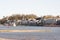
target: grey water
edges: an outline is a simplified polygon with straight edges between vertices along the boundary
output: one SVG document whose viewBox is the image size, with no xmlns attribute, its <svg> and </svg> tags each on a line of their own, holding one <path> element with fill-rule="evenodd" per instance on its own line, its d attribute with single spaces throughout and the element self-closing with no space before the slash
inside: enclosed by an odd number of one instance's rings
<svg viewBox="0 0 60 40">
<path fill-rule="evenodd" d="M 9 26 L 0 26 L 0 30 L 51 30 L 53 32 L 6 32 L 0 33 L 0 38 L 4 38 L 16 40 L 60 40 L 60 27 L 48 27 L 36 26 L 15 26 L 17 27 Z"/>
</svg>

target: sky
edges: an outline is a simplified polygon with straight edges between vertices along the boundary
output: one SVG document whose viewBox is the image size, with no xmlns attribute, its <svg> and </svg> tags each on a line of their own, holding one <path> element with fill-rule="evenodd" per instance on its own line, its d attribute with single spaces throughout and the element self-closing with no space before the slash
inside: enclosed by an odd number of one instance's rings
<svg viewBox="0 0 60 40">
<path fill-rule="evenodd" d="M 51 15 L 55 15 L 53 16 L 58 15 L 60 15 L 60 0 L 0 0 L 0 18 L 3 18 L 3 16 L 9 16 L 13 14 L 34 14 L 38 16 Z"/>
</svg>

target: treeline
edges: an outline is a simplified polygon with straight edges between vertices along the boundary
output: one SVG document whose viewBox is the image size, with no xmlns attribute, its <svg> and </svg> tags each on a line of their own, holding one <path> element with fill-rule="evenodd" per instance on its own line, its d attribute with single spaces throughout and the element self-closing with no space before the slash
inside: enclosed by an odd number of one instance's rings
<svg viewBox="0 0 60 40">
<path fill-rule="evenodd" d="M 21 14 L 15 14 L 13 15 L 4 17 L 1 19 L 0 20 L 0 21 L 9 20 L 20 20 L 24 19 L 28 20 L 29 19 L 33 19 L 38 18 L 38 16 L 33 14 L 23 15 L 25 14 L 19 15 Z M 60 18 L 60 16 L 58 16 L 46 15 L 47 16 L 41 16 L 45 19 L 54 18 Z"/>
<path fill-rule="evenodd" d="M 58 16 L 46 15 L 42 17 L 46 19 L 53 18 L 57 18 L 55 19 L 60 18 L 60 16 L 56 15 Z"/>
<path fill-rule="evenodd" d="M 25 19 L 23 20 L 33 19 L 37 18 L 37 16 L 33 14 L 23 15 L 25 14 L 19 15 L 21 14 L 15 14 L 13 15 L 4 17 L 1 19 L 0 20 L 1 25 L 2 24 L 6 22 L 8 20 L 20 20 Z"/>
</svg>

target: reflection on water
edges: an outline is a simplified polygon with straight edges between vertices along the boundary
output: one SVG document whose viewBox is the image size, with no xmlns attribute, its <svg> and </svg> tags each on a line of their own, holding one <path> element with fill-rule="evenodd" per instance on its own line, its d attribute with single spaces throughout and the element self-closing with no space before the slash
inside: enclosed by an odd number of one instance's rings
<svg viewBox="0 0 60 40">
<path fill-rule="evenodd" d="M 25 29 L 30 30 L 52 30 L 52 32 L 14 32 L 16 33 L 12 32 L 14 33 L 10 32 L 11 33 L 8 32 L 0 33 L 0 38 L 3 38 L 7 40 L 9 39 L 14 40 L 60 40 L 60 28 L 58 27 L 38 27 L 34 26 L 36 27 L 30 26 L 31 27 L 27 26 L 24 26 L 26 27 L 22 26 L 12 27 L 7 28 L 9 27 L 2 27 L 1 25 L 0 30 L 2 29 L 6 30 L 4 29 L 12 30 L 10 29 L 16 30 L 14 29 L 18 30 L 16 29 L 23 30 L 27 30 Z"/>
</svg>

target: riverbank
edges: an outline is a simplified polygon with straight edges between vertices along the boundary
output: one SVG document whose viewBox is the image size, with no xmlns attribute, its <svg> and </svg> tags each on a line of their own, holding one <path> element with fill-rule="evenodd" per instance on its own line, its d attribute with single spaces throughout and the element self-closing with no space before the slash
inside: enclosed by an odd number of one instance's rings
<svg viewBox="0 0 60 40">
<path fill-rule="evenodd" d="M 43 25 L 46 27 L 60 27 L 60 25 Z"/>
</svg>

